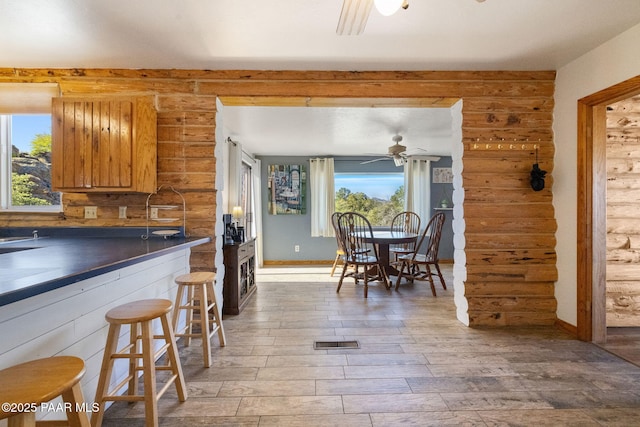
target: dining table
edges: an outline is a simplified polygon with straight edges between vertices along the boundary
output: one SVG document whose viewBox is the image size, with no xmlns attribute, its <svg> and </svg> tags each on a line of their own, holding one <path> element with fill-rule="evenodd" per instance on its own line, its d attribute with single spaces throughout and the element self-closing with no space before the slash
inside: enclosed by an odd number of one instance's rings
<svg viewBox="0 0 640 427">
<path fill-rule="evenodd" d="M 391 264 L 390 255 L 390 245 L 395 244 L 415 243 L 419 235 L 419 234 L 411 232 L 383 230 L 374 230 L 371 237 L 363 239 L 377 245 L 379 261 L 388 276 L 399 276 L 399 271 Z"/>
</svg>

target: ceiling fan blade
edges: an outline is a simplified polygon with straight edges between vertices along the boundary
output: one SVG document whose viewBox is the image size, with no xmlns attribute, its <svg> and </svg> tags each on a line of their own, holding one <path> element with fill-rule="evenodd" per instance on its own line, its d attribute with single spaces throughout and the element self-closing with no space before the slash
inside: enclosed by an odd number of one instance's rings
<svg viewBox="0 0 640 427">
<path fill-rule="evenodd" d="M 338 24 L 335 32 L 339 35 L 358 35 L 363 32 L 367 23 L 373 4 L 373 0 L 344 0 Z"/>
<path fill-rule="evenodd" d="M 390 160 L 390 158 L 388 157 L 381 157 L 383 158 L 379 158 L 362 162 L 359 164 L 367 164 L 383 160 Z"/>
</svg>

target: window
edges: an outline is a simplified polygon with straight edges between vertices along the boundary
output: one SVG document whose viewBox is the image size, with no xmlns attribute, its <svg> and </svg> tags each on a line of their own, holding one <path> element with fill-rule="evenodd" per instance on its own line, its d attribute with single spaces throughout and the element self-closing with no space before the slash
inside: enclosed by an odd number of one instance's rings
<svg viewBox="0 0 640 427">
<path fill-rule="evenodd" d="M 339 212 L 354 211 L 363 214 L 370 222 L 372 226 L 389 226 L 394 216 L 404 210 L 404 174 L 400 173 L 335 173 L 334 177 L 336 190 L 335 209 Z"/>
<path fill-rule="evenodd" d="M 0 116 L 0 171 L 2 178 L 2 186 L 0 190 L 1 210 L 20 211 L 52 211 L 56 212 L 61 210 L 60 193 L 51 191 L 51 114 L 5 114 Z"/>
</svg>

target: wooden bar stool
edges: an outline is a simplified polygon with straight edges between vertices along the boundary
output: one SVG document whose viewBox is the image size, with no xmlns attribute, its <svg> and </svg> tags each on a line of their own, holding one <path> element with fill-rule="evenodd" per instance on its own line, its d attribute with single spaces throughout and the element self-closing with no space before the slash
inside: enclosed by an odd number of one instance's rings
<svg viewBox="0 0 640 427">
<path fill-rule="evenodd" d="M 85 366 L 82 359 L 71 356 L 55 356 L 31 361 L 10 367 L 0 371 L 0 401 L 2 405 L 0 412 L 0 419 L 8 418 L 8 426 L 36 426 L 35 409 L 40 408 L 46 410 L 44 404 L 59 396 L 63 396 L 64 408 L 70 427 L 90 427 L 89 420 L 86 412 L 89 408 L 84 400 L 80 382 L 85 372 Z"/>
<path fill-rule="evenodd" d="M 183 403 L 187 398 L 186 387 L 177 350 L 173 328 L 169 316 L 172 306 L 171 301 L 164 299 L 149 299 L 132 302 L 115 307 L 106 313 L 105 318 L 110 325 L 97 388 L 95 400 L 99 405 L 99 410 L 92 414 L 91 423 L 93 427 L 101 426 L 104 414 L 104 402 L 121 400 L 128 401 L 145 401 L 145 426 L 158 426 L 157 401 L 171 384 L 175 384 L 179 400 Z M 129 375 L 109 393 L 109 388 L 115 359 L 129 359 Z M 130 343 L 118 351 L 117 346 L 122 324 L 131 326 Z M 156 390 L 156 370 L 171 371 L 172 374 L 160 390 Z M 153 335 L 152 323 L 154 319 L 161 319 L 163 335 Z M 168 358 L 167 365 L 156 365 L 155 360 L 166 350 Z M 143 372 L 143 395 L 137 394 L 138 389 L 138 371 Z M 154 339 L 161 339 L 165 341 L 164 345 L 154 352 Z M 128 391 L 127 395 L 117 395 L 118 390 L 128 384 Z M 138 364 L 141 359 L 142 365 Z"/>
<path fill-rule="evenodd" d="M 215 272 L 196 272 L 178 276 L 174 281 L 179 285 L 173 315 L 173 324 L 176 329 L 175 333 L 176 337 L 184 337 L 186 347 L 190 344 L 191 337 L 202 337 L 204 367 L 211 367 L 211 344 L 210 340 L 214 333 L 218 333 L 220 346 L 226 346 L 226 341 L 221 316 L 220 307 L 217 303 L 213 285 L 215 278 Z M 186 326 L 178 331 L 178 318 L 181 310 L 186 310 Z M 193 324 L 200 324 L 200 333 L 193 333 Z M 194 310 L 199 310 L 199 319 L 194 319 Z M 182 301 L 186 290 L 186 301 Z"/>
</svg>

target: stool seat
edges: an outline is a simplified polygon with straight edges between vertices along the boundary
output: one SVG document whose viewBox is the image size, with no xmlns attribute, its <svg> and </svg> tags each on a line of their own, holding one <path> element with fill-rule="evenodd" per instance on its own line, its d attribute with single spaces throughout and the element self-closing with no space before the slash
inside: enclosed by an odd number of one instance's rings
<svg viewBox="0 0 640 427">
<path fill-rule="evenodd" d="M 211 338 L 217 331 L 220 346 L 226 346 L 226 340 L 222 323 L 221 310 L 217 302 L 213 284 L 217 275 L 213 272 L 201 271 L 203 272 L 194 272 L 178 276 L 174 279 L 178 286 L 173 315 L 173 321 L 176 337 L 183 337 L 185 346 L 189 346 L 191 337 L 200 337 L 202 341 L 204 367 L 211 367 Z M 186 313 L 185 325 L 181 330 L 178 326 L 179 315 L 183 309 Z M 200 329 L 199 333 L 194 333 L 193 325 L 199 325 Z M 196 310 L 199 314 L 199 320 L 194 317 Z M 186 293 L 186 301 L 183 302 L 183 297 Z"/>
<path fill-rule="evenodd" d="M 213 282 L 215 278 L 215 272 L 193 272 L 178 276 L 175 280 L 176 283 L 180 285 L 199 285 L 205 283 Z"/>
<path fill-rule="evenodd" d="M 99 406 L 98 411 L 93 412 L 91 422 L 93 427 L 100 427 L 103 422 L 105 401 L 143 401 L 145 405 L 145 426 L 158 426 L 158 418 L 157 401 L 171 385 L 175 385 L 179 401 L 184 402 L 187 398 L 186 386 L 177 350 L 173 328 L 169 314 L 172 309 L 171 301 L 164 299 L 148 299 L 126 303 L 111 309 L 104 316 L 109 325 L 108 334 L 95 399 Z M 114 364 L 116 359 L 127 359 L 129 367 L 127 377 L 109 390 Z M 129 344 L 120 349 L 117 348 L 122 325 L 130 325 Z M 156 388 L 156 371 L 169 371 L 170 375 L 160 390 Z M 161 322 L 162 334 L 154 336 L 152 322 L 157 319 Z M 143 394 L 138 394 L 138 373 L 142 371 L 143 387 Z M 167 365 L 158 365 L 157 361 L 164 350 L 167 355 Z M 154 340 L 163 340 L 164 344 L 157 350 L 154 347 Z M 127 394 L 119 395 L 118 391 L 128 385 Z"/>
<path fill-rule="evenodd" d="M 0 391 L 0 402 L 7 403 L 18 403 L 32 405 L 36 407 L 57 397 L 62 395 L 65 402 L 71 403 L 70 410 L 67 414 L 71 425 L 89 426 L 89 420 L 87 414 L 82 409 L 88 409 L 84 402 L 79 382 L 85 373 L 85 365 L 82 359 L 72 356 L 56 356 L 27 362 L 4 369 L 0 371 L 0 384 L 4 384 Z M 24 416 L 30 419 L 23 425 L 35 425 L 35 413 L 31 410 L 22 414 L 5 410 L 5 404 L 0 411 L 0 419 Z M 78 413 L 76 409 L 81 409 Z"/>
<path fill-rule="evenodd" d="M 128 324 L 151 320 L 157 318 L 171 311 L 172 305 L 170 301 L 165 299 L 149 299 L 145 300 L 135 301 L 118 306 L 108 311 L 105 316 L 106 320 L 110 323 L 123 324 Z"/>
</svg>

